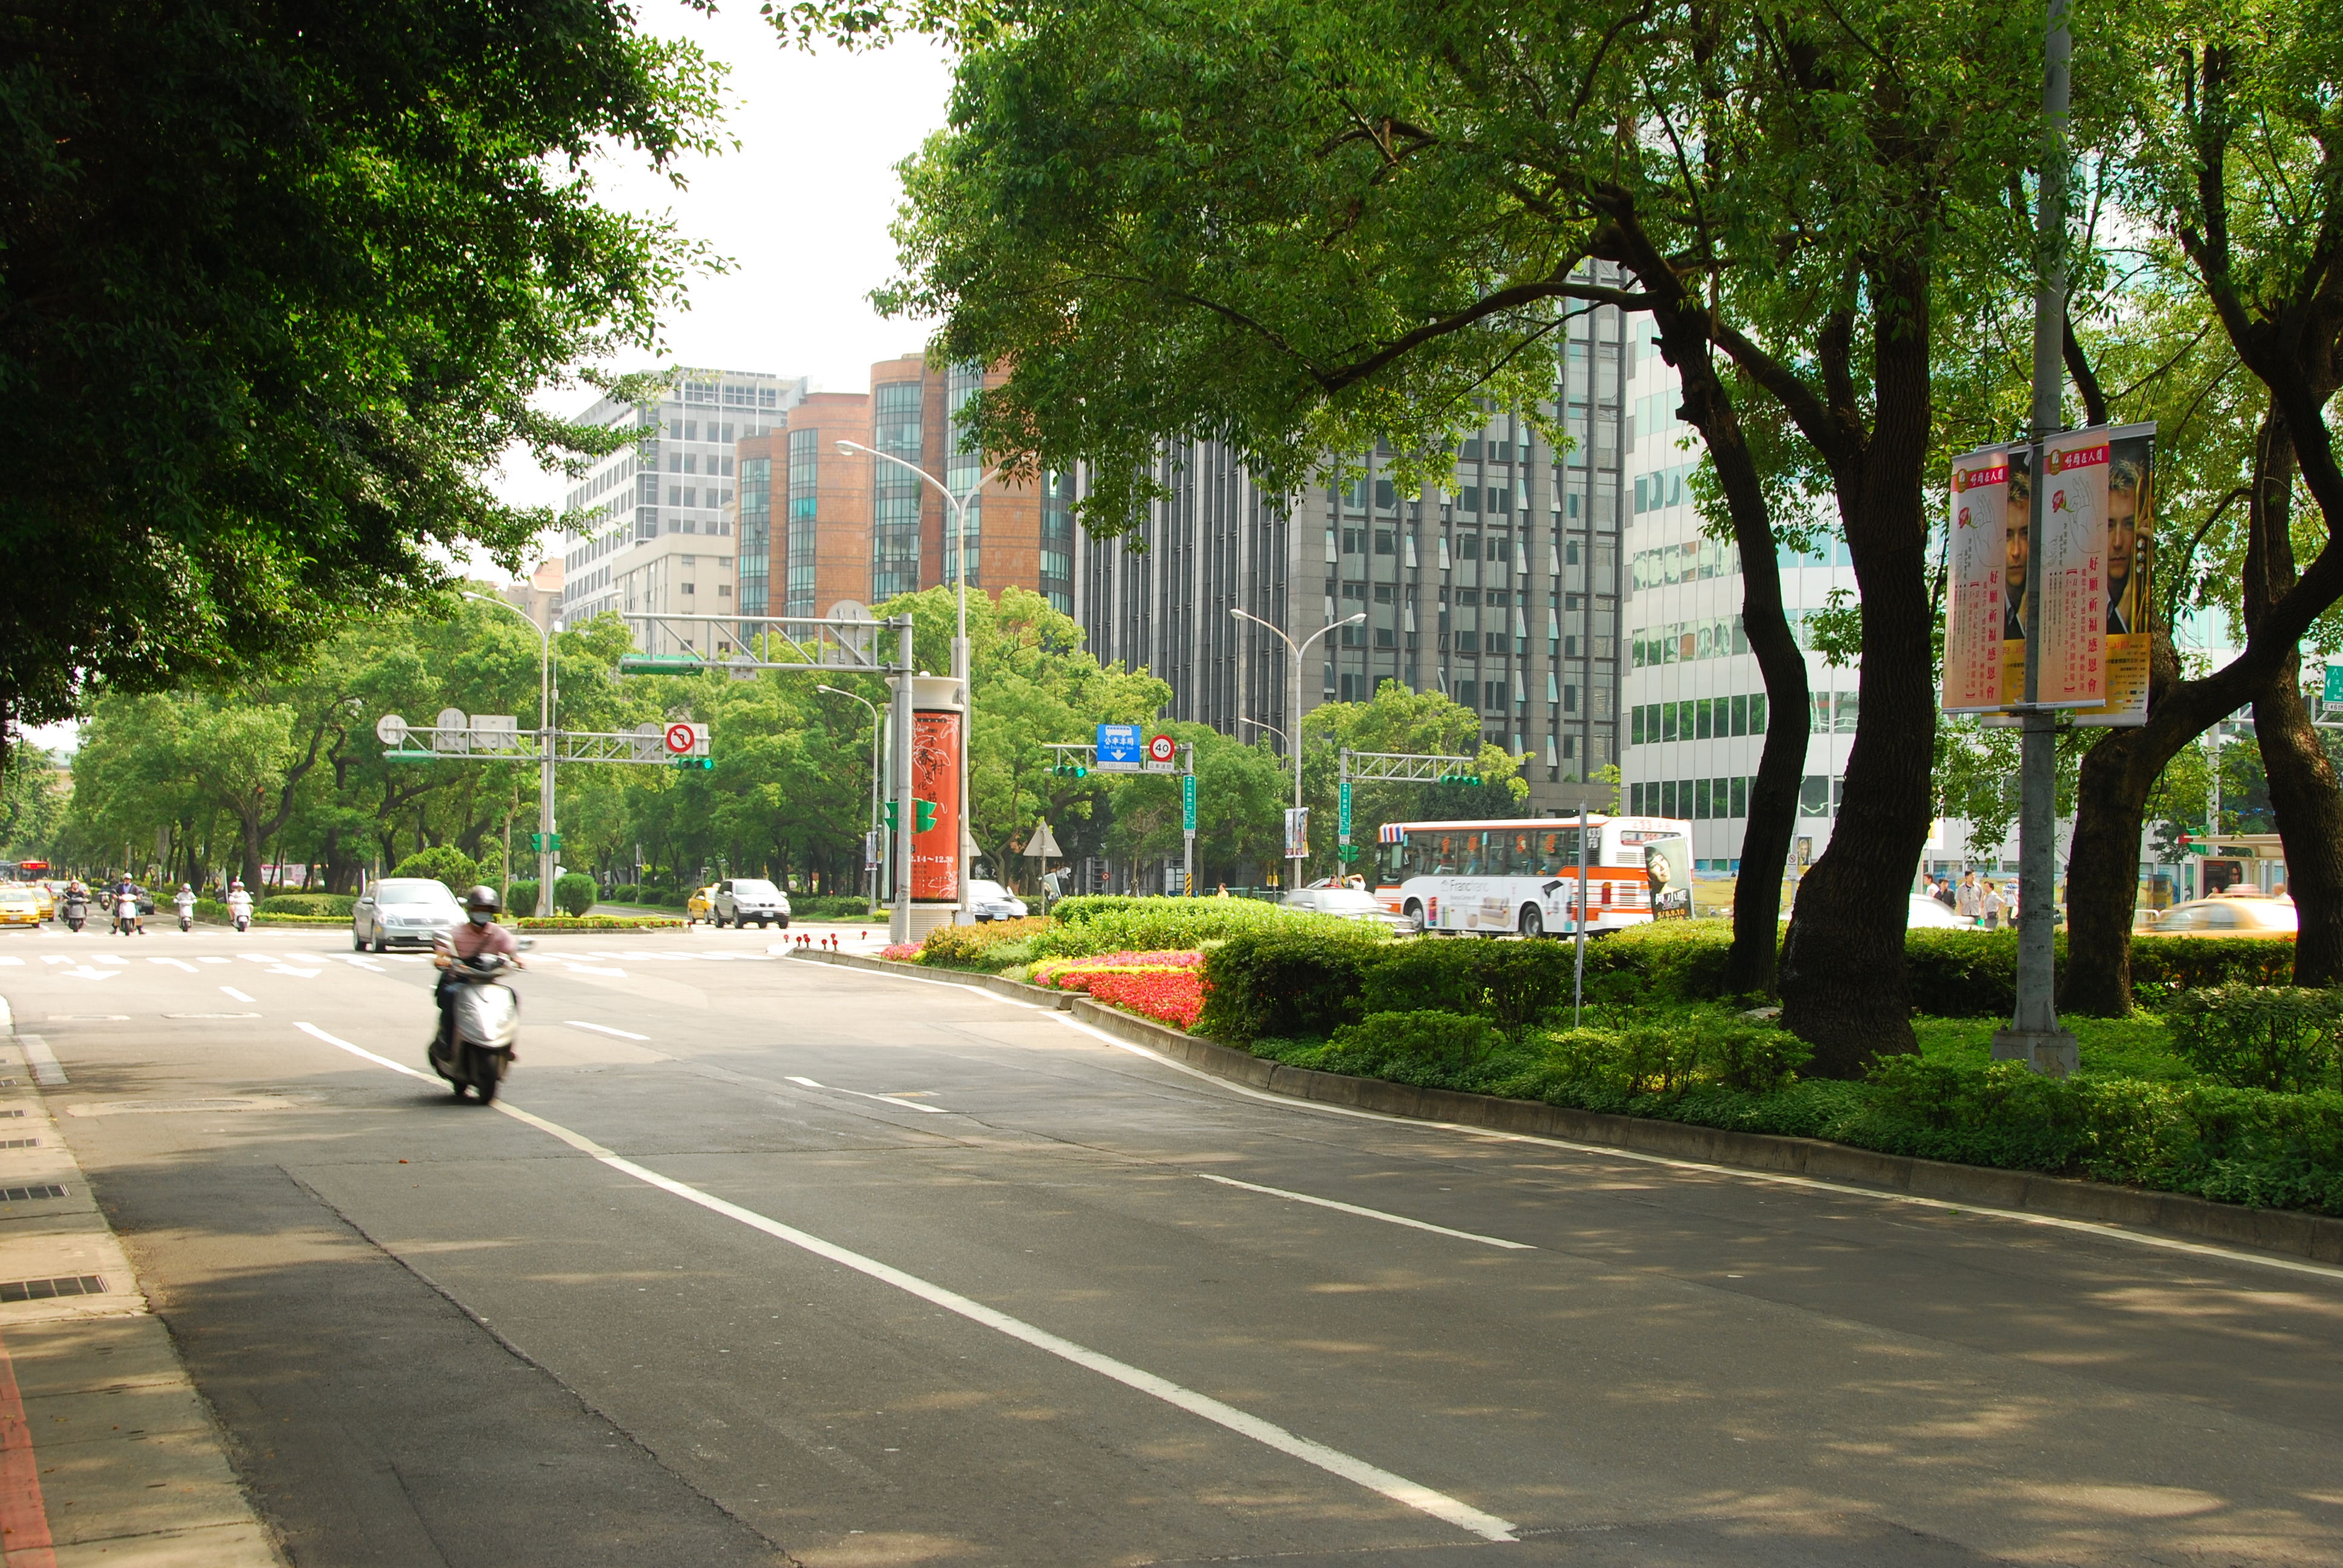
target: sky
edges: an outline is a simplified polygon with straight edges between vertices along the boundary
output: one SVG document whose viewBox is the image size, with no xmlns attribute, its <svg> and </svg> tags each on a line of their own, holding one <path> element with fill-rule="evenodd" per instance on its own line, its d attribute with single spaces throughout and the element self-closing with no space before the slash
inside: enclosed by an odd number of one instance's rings
<svg viewBox="0 0 2343 1568">
<path fill-rule="evenodd" d="M 880 318 L 865 297 L 891 277 L 895 253 L 888 233 L 900 189 L 894 168 L 943 123 L 951 79 L 944 49 L 919 38 L 864 53 L 786 49 L 749 0 L 730 0 L 714 15 L 694 12 L 678 0 L 648 0 L 638 11 L 653 32 L 689 40 L 727 66 L 725 125 L 738 149 L 679 164 L 688 186 L 680 191 L 640 163 L 606 156 L 594 175 L 605 206 L 673 216 L 680 230 L 730 259 L 729 274 L 691 278 L 689 307 L 666 320 L 664 348 L 608 367 L 626 371 L 670 363 L 812 377 L 820 388 L 866 391 L 870 364 L 923 347 L 930 323 Z M 509 502 L 560 507 L 568 481 L 515 450 L 492 487 Z M 538 399 L 549 411 L 579 413 L 596 399 L 593 389 L 579 385 Z M 74 750 L 78 728 L 70 723 L 25 729 L 33 744 Z M 491 578 L 504 576 L 480 562 L 472 568 Z"/>
<path fill-rule="evenodd" d="M 949 55 L 937 45 L 912 39 L 879 51 L 805 53 L 784 47 L 749 0 L 729 0 L 714 16 L 693 12 L 676 0 L 652 0 L 640 13 L 654 32 L 689 40 L 728 66 L 726 125 L 738 150 L 680 164 L 689 188 L 679 191 L 639 164 L 606 156 L 595 174 L 603 204 L 639 212 L 671 214 L 681 231 L 730 259 L 731 272 L 690 280 L 690 307 L 667 319 L 664 351 L 608 367 L 627 370 L 669 363 L 812 377 L 821 389 L 867 391 L 870 364 L 923 347 L 930 323 L 880 318 L 865 297 L 892 276 L 895 254 L 888 232 L 900 192 L 895 166 L 943 123 L 950 81 Z M 495 488 L 514 503 L 560 505 L 568 481 L 514 452 Z M 550 409 L 575 414 L 593 403 L 591 387 L 573 387 L 541 399 Z"/>
</svg>

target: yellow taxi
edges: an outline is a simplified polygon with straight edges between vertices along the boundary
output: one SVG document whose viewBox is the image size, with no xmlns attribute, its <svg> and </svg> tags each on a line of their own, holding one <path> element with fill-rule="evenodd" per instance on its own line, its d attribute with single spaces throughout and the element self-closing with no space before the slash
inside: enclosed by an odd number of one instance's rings
<svg viewBox="0 0 2343 1568">
<path fill-rule="evenodd" d="M 2268 897 L 2217 896 L 2178 903 L 2158 914 L 2151 923 L 2139 928 L 2140 934 L 2185 936 L 2292 938 L 2298 934 L 2298 912 L 2291 900 Z"/>
<path fill-rule="evenodd" d="M 694 891 L 686 901 L 687 926 L 712 920 L 712 898 L 718 884 L 710 884 Z"/>
<path fill-rule="evenodd" d="M 28 884 L 7 883 L 0 885 L 0 926 L 17 925 L 38 928 L 47 912 L 39 889 Z"/>
</svg>

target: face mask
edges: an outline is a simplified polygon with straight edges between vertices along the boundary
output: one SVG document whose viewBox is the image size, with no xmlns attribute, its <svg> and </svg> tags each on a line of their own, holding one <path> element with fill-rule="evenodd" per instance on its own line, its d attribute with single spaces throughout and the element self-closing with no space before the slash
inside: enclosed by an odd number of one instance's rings
<svg viewBox="0 0 2343 1568">
<path fill-rule="evenodd" d="M 468 915 L 469 923 L 477 927 L 484 927 L 488 921 L 490 917 L 487 911 L 470 911 Z"/>
</svg>

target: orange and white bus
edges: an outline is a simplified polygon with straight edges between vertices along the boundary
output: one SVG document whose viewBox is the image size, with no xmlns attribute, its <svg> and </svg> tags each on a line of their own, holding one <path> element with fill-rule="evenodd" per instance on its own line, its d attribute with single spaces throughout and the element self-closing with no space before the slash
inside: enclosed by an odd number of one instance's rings
<svg viewBox="0 0 2343 1568">
<path fill-rule="evenodd" d="M 1574 934 L 1579 928 L 1579 819 L 1569 819 L 1390 822 L 1381 828 L 1378 902 L 1428 932 L 1526 935 Z M 1691 822 L 1680 819 L 1588 816 L 1584 929 L 1593 935 L 1660 919 L 1690 918 Z"/>
</svg>

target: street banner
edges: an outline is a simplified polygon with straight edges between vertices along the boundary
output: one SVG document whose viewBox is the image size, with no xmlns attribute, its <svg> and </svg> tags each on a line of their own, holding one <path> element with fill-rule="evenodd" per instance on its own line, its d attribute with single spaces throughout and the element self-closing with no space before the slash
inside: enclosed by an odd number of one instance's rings
<svg viewBox="0 0 2343 1568">
<path fill-rule="evenodd" d="M 1305 859 L 1308 854 L 1308 824 L 1309 808 L 1286 809 L 1284 813 L 1285 828 L 1285 859 Z"/>
<path fill-rule="evenodd" d="M 2008 612 L 2006 575 L 2013 557 L 2023 574 L 2025 511 L 2009 506 L 2010 463 L 2007 448 L 1989 447 L 1965 454 L 1952 462 L 1942 704 L 1947 713 L 1994 711 L 2001 707 L 2002 648 Z"/>
<path fill-rule="evenodd" d="M 2074 723 L 2091 727 L 2137 727 L 2147 722 L 2154 559 L 2154 444 L 2157 427 L 2149 423 L 2105 429 L 2108 458 L 2097 481 L 2105 526 L 2105 700 L 2098 706 L 2077 711 Z"/>
<path fill-rule="evenodd" d="M 913 791 L 916 800 L 933 803 L 932 816 L 923 827 L 915 821 L 912 835 L 912 896 L 915 900 L 956 901 L 959 897 L 960 853 L 959 834 L 960 714 L 958 710 L 918 709 L 914 710 Z"/>
</svg>

